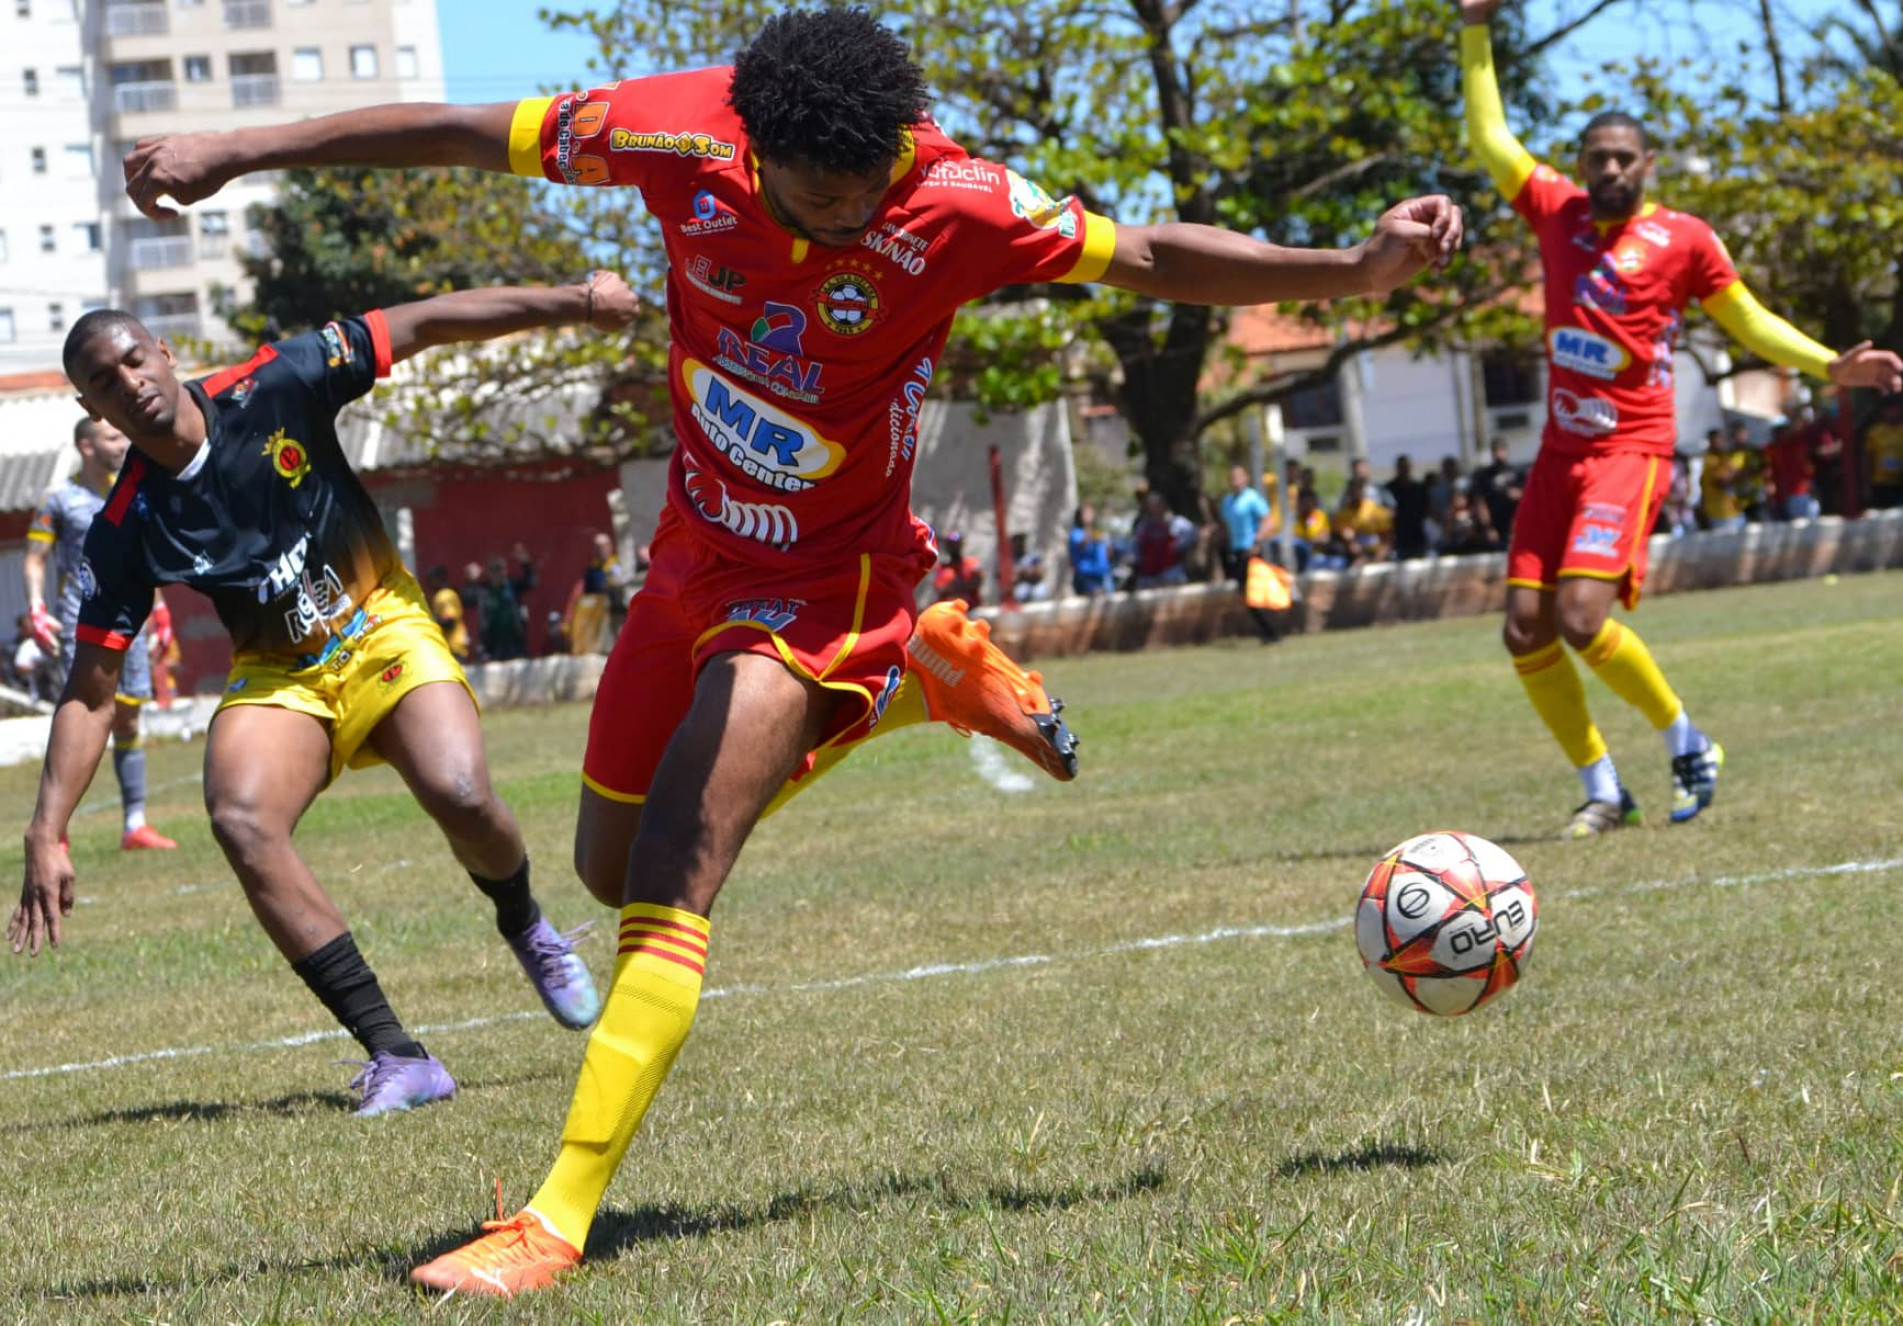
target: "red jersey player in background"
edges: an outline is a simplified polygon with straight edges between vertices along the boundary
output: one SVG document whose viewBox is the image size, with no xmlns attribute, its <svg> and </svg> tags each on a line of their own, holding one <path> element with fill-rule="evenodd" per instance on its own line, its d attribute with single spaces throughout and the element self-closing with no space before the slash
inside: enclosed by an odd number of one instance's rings
<svg viewBox="0 0 1903 1326">
<path fill-rule="evenodd" d="M 463 165 L 581 185 L 634 185 L 661 224 L 669 261 L 670 380 L 677 443 L 649 577 L 634 601 L 594 703 L 577 846 L 577 868 L 598 899 L 621 908 L 621 942 L 609 999 L 588 1048 L 554 1169 L 523 1211 L 413 1273 L 419 1284 L 493 1295 L 540 1287 L 577 1262 L 602 1195 L 693 1022 L 708 945 L 709 911 L 748 833 L 789 779 L 909 715 L 1003 729 L 1027 719 L 1043 693 L 984 643 L 959 611 L 914 625 L 914 588 L 937 560 L 930 532 L 908 509 L 918 413 L 958 307 L 1013 282 L 1102 280 L 1155 298 L 1247 305 L 1383 291 L 1450 257 L 1461 237 L 1460 212 L 1445 198 L 1411 199 L 1381 216 L 1367 242 L 1342 251 L 1291 250 L 1198 224 L 1122 227 L 958 147 L 929 119 L 924 79 L 900 40 L 859 8 L 784 12 L 768 20 L 735 65 L 632 80 L 585 92 L 482 107 L 390 105 L 280 127 L 143 142 L 126 159 L 129 193 L 152 215 L 160 194 L 191 203 L 242 172 L 296 165 Z M 916 676 L 924 705 L 905 698 Z"/>
<path fill-rule="evenodd" d="M 1837 356 L 1763 308 L 1741 282 L 1722 243 L 1702 220 L 1644 200 L 1654 158 L 1640 122 L 1617 111 L 1596 115 L 1582 133 L 1575 184 L 1535 160 L 1508 130 L 1495 78 L 1487 22 L 1500 0 L 1462 0 L 1461 58 L 1470 144 L 1503 194 L 1536 231 L 1544 270 L 1548 367 L 1547 423 L 1510 541 L 1505 642 L 1532 703 L 1579 772 L 1587 796 L 1561 836 L 1578 840 L 1641 821 L 1637 805 L 1621 781 L 1588 710 L 1583 685 L 1560 642 L 1573 646 L 1615 694 L 1637 707 L 1663 736 L 1671 761 L 1674 823 L 1691 819 L 1711 803 L 1724 751 L 1695 727 L 1639 636 L 1607 615 L 1615 599 L 1636 608 L 1646 569 L 1647 538 L 1670 483 L 1677 429 L 1672 364 L 1685 306 L 1694 300 L 1737 340 L 1766 360 L 1844 385 L 1894 390 L 1903 383 L 1903 360 L 1866 343 Z"/>
</svg>

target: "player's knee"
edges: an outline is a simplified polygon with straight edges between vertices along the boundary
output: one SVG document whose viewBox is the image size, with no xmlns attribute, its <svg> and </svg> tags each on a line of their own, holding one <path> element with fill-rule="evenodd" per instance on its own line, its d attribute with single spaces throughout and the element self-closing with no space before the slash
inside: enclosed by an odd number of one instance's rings
<svg viewBox="0 0 1903 1326">
<path fill-rule="evenodd" d="M 447 835 L 456 840 L 477 839 L 496 829 L 501 821 L 500 805 L 487 780 L 472 768 L 454 771 L 418 790 L 418 798 L 424 809 Z"/>
<path fill-rule="evenodd" d="M 611 854 L 584 837 L 578 837 L 575 846 L 573 860 L 576 873 L 592 896 L 604 906 L 616 909 L 621 908 L 628 863 L 626 853 Z"/>
<path fill-rule="evenodd" d="M 643 902 L 706 914 L 725 879 L 729 863 L 712 842 L 704 826 L 690 825 L 672 829 L 664 825 L 644 823 L 633 847 L 623 881 L 621 903 Z"/>
<path fill-rule="evenodd" d="M 207 797 L 207 809 L 213 835 L 229 861 L 240 870 L 242 880 L 250 877 L 243 867 L 260 861 L 277 846 L 289 843 L 289 828 L 273 825 L 254 802 L 239 796 Z"/>
<path fill-rule="evenodd" d="M 1589 647 L 1604 625 L 1606 614 L 1605 608 L 1592 604 L 1562 604 L 1560 611 L 1560 631 L 1567 644 L 1577 651 L 1583 651 Z"/>
<path fill-rule="evenodd" d="M 1537 613 L 1523 613 L 1509 612 L 1504 619 L 1502 637 L 1506 648 L 1513 656 L 1525 655 L 1550 644 L 1555 637 L 1552 627 Z"/>
</svg>

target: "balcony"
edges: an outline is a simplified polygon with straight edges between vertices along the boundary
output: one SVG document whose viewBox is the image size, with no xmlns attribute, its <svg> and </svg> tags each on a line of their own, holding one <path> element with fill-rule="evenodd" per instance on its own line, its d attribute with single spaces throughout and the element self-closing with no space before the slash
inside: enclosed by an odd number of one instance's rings
<svg viewBox="0 0 1903 1326">
<path fill-rule="evenodd" d="M 189 235 L 150 236 L 133 239 L 128 246 L 128 260 L 131 267 L 139 271 L 188 266 L 193 262 L 192 243 Z"/>
<path fill-rule="evenodd" d="M 117 113 L 168 112 L 176 109 L 176 83 L 167 80 L 118 83 L 113 88 L 114 106 Z"/>
<path fill-rule="evenodd" d="M 275 105 L 280 101 L 280 87 L 279 76 L 274 73 L 232 74 L 230 80 L 233 107 L 239 107 Z"/>
<path fill-rule="evenodd" d="M 202 337 L 202 323 L 200 315 L 195 312 L 140 316 L 140 321 L 154 337 L 197 338 Z"/>
<path fill-rule="evenodd" d="M 271 0 L 226 0 L 224 7 L 225 26 L 229 29 L 240 30 L 267 28 L 272 24 Z"/>
<path fill-rule="evenodd" d="M 169 30 L 169 19 L 166 5 L 162 3 L 143 2 L 125 3 L 108 3 L 104 9 L 104 31 L 108 37 L 166 34 Z"/>
</svg>

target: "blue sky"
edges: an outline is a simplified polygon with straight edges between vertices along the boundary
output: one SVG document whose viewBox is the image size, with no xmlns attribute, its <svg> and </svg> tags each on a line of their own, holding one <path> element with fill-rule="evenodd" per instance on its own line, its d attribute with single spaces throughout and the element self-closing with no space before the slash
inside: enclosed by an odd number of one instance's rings
<svg viewBox="0 0 1903 1326">
<path fill-rule="evenodd" d="M 540 6 L 532 0 L 439 0 L 449 95 L 455 101 L 503 100 L 548 86 L 580 82 L 593 45 L 589 37 L 570 32 L 555 35 L 535 15 Z M 1567 74 L 1593 69 L 1604 62 L 1644 54 L 1668 58 L 1687 56 L 1735 67 L 1747 78 L 1769 78 L 1763 60 L 1741 61 L 1735 51 L 1740 37 L 1755 41 L 1757 0 L 1637 0 L 1593 21 L 1556 53 L 1555 70 Z M 1774 10 L 1794 25 L 1817 20 L 1832 7 L 1830 0 L 1774 0 Z M 1582 12 L 1590 0 L 1532 0 L 1536 28 L 1549 26 L 1556 15 Z M 1447 3 L 1451 0 L 1422 0 L 1426 3 Z"/>
</svg>

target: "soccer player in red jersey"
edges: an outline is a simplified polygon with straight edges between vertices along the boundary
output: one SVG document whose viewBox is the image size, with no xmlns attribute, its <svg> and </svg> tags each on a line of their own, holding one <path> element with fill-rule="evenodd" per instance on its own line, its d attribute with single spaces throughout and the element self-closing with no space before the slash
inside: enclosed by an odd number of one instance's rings
<svg viewBox="0 0 1903 1326">
<path fill-rule="evenodd" d="M 1608 617 L 1615 598 L 1636 608 L 1646 571 L 1647 538 L 1669 487 L 1676 432 L 1672 361 L 1686 305 L 1695 301 L 1736 339 L 1762 358 L 1842 385 L 1894 390 L 1903 385 L 1903 360 L 1866 343 L 1836 355 L 1765 309 L 1743 285 L 1722 243 L 1702 220 L 1644 200 L 1654 157 L 1640 123 L 1616 111 L 1590 119 L 1581 138 L 1576 184 L 1534 160 L 1506 126 L 1486 24 L 1500 0 L 1461 0 L 1461 57 L 1470 143 L 1503 194 L 1536 231 L 1545 277 L 1548 413 L 1540 450 L 1515 521 L 1509 555 L 1505 640 L 1528 696 L 1578 771 L 1586 796 L 1562 835 L 1577 840 L 1640 821 L 1638 807 L 1621 782 L 1588 710 L 1581 680 L 1561 644 L 1570 644 L 1616 695 L 1637 707 L 1663 736 L 1671 761 L 1674 823 L 1692 819 L 1711 803 L 1724 751 L 1697 729 L 1638 634 Z"/>
<path fill-rule="evenodd" d="M 241 172 L 299 164 L 464 165 L 584 186 L 634 185 L 661 224 L 669 262 L 670 375 L 677 443 L 651 570 L 608 664 L 591 722 L 576 862 L 590 890 L 622 913 L 614 983 L 584 1062 L 554 1170 L 523 1211 L 413 1274 L 429 1287 L 501 1295 L 540 1287 L 578 1261 L 598 1203 L 695 1018 L 714 899 L 752 828 L 787 781 L 900 718 L 908 648 L 929 716 L 977 726 L 983 703 L 944 709 L 943 697 L 1001 675 L 961 629 L 914 634 L 914 587 L 936 560 L 931 534 L 908 509 L 918 416 L 958 307 L 1013 282 L 1102 280 L 1159 299 L 1247 305 L 1387 290 L 1453 253 L 1462 233 L 1459 212 L 1445 197 L 1408 200 L 1382 216 L 1367 242 L 1342 251 L 1294 250 L 1197 224 L 1122 227 L 960 148 L 929 119 L 924 78 L 899 39 L 860 9 L 834 8 L 775 15 L 734 64 L 487 107 L 391 105 L 276 128 L 145 142 L 127 157 L 128 191 L 149 212 L 161 193 L 191 203 Z"/>
</svg>

